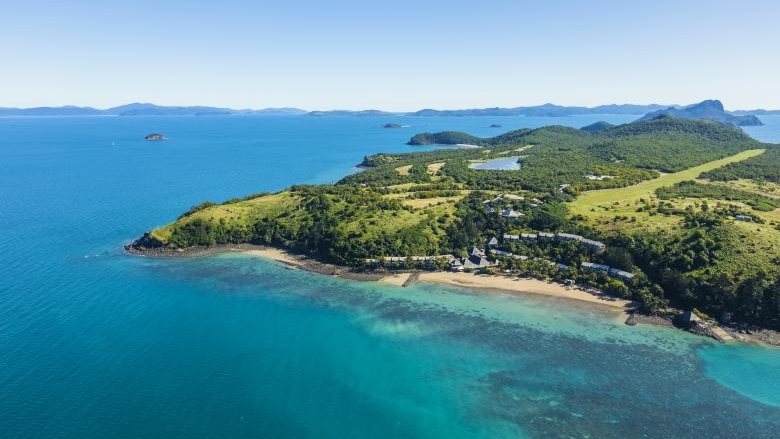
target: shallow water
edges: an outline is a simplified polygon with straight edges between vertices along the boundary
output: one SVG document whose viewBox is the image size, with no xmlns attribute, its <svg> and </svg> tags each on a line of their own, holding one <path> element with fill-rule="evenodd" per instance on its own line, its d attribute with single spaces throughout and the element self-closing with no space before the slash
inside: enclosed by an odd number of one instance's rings
<svg viewBox="0 0 780 439">
<path fill-rule="evenodd" d="M 0 427 L 2 438 L 271 437 L 641 437 L 780 437 L 779 351 L 746 346 L 725 346 L 678 331 L 652 327 L 626 327 L 618 316 L 598 308 L 534 296 L 520 297 L 426 284 L 405 288 L 347 281 L 288 269 L 275 263 L 236 254 L 189 260 L 155 260 L 124 255 L 120 245 L 205 199 L 221 200 L 263 190 L 276 190 L 296 182 L 329 182 L 342 177 L 367 153 L 418 150 L 403 143 L 418 130 L 464 129 L 479 135 L 496 134 L 487 126 L 496 122 L 509 129 L 553 123 L 581 126 L 603 118 L 616 123 L 630 119 L 597 116 L 586 118 L 399 118 L 409 129 L 380 129 L 395 118 L 74 118 L 0 119 Z M 172 140 L 148 144 L 139 138 L 159 130 Z"/>
</svg>

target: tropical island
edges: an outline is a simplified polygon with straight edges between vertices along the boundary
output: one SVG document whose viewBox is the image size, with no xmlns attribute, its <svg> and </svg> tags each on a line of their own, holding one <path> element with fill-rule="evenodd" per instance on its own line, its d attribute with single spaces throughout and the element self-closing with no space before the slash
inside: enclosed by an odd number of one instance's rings
<svg viewBox="0 0 780 439">
<path fill-rule="evenodd" d="M 166 140 L 164 134 L 160 133 L 153 133 L 146 135 L 143 140 L 150 141 L 159 141 Z"/>
<path fill-rule="evenodd" d="M 576 286 L 638 305 L 638 313 L 683 322 L 712 336 L 717 320 L 734 335 L 749 325 L 780 330 L 780 146 L 756 141 L 731 124 L 663 115 L 616 126 L 602 124 L 590 131 L 558 126 L 513 131 L 486 139 L 459 132 L 415 134 L 409 144 L 466 143 L 479 147 L 367 156 L 360 165 L 365 169 L 330 185 L 296 185 L 277 193 L 261 193 L 217 203 L 207 201 L 188 210 L 172 223 L 153 230 L 126 247 L 130 252 L 148 255 L 174 256 L 244 244 L 282 249 L 354 273 L 372 274 L 414 270 L 467 284 L 463 272 L 492 273 L 506 281 L 523 277 Z M 514 157 L 520 170 L 475 169 L 472 165 Z"/>
</svg>

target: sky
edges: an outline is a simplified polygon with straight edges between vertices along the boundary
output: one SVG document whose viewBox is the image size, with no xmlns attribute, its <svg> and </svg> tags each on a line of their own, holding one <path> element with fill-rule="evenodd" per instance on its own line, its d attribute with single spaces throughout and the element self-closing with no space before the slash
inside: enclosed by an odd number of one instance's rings
<svg viewBox="0 0 780 439">
<path fill-rule="evenodd" d="M 151 102 L 163 105 L 206 105 L 236 108 L 297 107 L 308 109 L 378 109 L 402 111 L 426 108 L 462 108 L 527 106 L 548 103 L 591 106 L 609 103 L 636 103 L 687 104 L 711 98 L 721 99 L 728 109 L 780 108 L 780 30 L 780 1 L 662 0 L 428 1 L 424 0 L 237 1 L 84 1 L 0 0 L 0 107 L 54 106 L 68 104 L 103 108 L 133 102 Z"/>
</svg>

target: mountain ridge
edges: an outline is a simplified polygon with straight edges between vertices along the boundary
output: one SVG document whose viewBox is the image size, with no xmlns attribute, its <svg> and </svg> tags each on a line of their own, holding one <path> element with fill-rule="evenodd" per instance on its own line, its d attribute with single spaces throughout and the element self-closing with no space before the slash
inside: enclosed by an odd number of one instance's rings
<svg viewBox="0 0 780 439">
<path fill-rule="evenodd" d="M 607 104 L 590 107 L 582 106 L 563 106 L 550 103 L 533 106 L 477 108 L 465 109 L 422 109 L 414 111 L 397 112 L 374 109 L 352 110 L 335 109 L 331 110 L 309 110 L 293 107 L 276 107 L 257 109 L 235 109 L 224 107 L 202 106 L 166 106 L 140 102 L 136 102 L 103 109 L 87 106 L 66 105 L 62 106 L 45 106 L 25 108 L 9 107 L 0 107 L 0 116 L 12 117 L 21 116 L 202 116 L 225 115 L 250 116 L 255 115 L 294 116 L 302 115 L 315 116 L 372 117 L 411 116 L 428 117 L 445 116 L 449 117 L 474 116 L 501 116 L 560 117 L 593 114 L 608 114 L 641 115 L 645 118 L 667 114 L 685 118 L 697 118 L 690 115 L 700 110 L 705 114 L 717 115 L 705 118 L 741 126 L 762 124 L 755 115 L 780 115 L 780 110 L 769 110 L 765 109 L 725 111 L 721 102 L 717 100 L 709 100 L 687 106 L 654 104 Z"/>
</svg>

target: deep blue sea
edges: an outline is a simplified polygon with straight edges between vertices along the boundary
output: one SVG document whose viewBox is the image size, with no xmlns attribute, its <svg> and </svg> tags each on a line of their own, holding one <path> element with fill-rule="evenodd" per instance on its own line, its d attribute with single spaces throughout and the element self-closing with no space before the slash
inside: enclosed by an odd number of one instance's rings
<svg viewBox="0 0 780 439">
<path fill-rule="evenodd" d="M 348 281 L 287 269 L 273 262 L 235 254 L 188 260 L 158 260 L 125 255 L 121 246 L 205 199 L 220 201 L 254 192 L 279 190 L 294 183 L 330 183 L 351 172 L 367 153 L 420 150 L 404 144 L 417 131 L 461 130 L 480 135 L 551 124 L 581 126 L 603 119 L 616 123 L 632 120 L 630 115 L 559 118 L 160 117 L 0 118 L 0 438 L 501 438 L 505 437 L 676 438 L 780 438 L 780 350 L 740 345 L 722 345 L 679 331 L 647 326 L 631 327 L 600 309 L 537 297 L 520 297 L 423 284 L 406 288 Z M 768 125 L 747 130 L 756 137 L 780 143 L 780 117 L 761 117 Z M 168 142 L 143 142 L 144 134 L 165 132 Z M 380 128 L 389 121 L 411 126 L 399 129 Z"/>
</svg>

